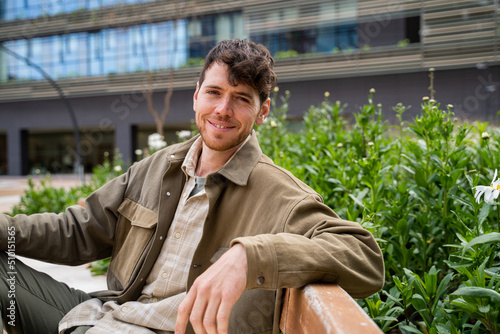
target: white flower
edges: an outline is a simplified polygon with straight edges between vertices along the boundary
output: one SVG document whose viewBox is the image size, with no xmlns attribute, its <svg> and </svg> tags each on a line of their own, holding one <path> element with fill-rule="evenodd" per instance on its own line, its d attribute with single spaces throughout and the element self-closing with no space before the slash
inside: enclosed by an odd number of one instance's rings
<svg viewBox="0 0 500 334">
<path fill-rule="evenodd" d="M 489 133 L 487 132 L 483 132 L 481 135 L 482 139 L 489 139 L 490 137 Z"/>
<path fill-rule="evenodd" d="M 177 135 L 178 135 L 178 137 L 182 140 L 187 140 L 191 138 L 191 131 L 187 130 L 183 130 L 179 131 Z"/>
<path fill-rule="evenodd" d="M 270 122 L 271 127 L 273 127 L 274 128 L 278 126 L 276 122 L 277 121 L 271 120 L 271 124 Z"/>
<path fill-rule="evenodd" d="M 117 165 L 115 166 L 114 167 L 114 171 L 117 172 L 121 172 L 122 170 L 121 166 Z"/>
<path fill-rule="evenodd" d="M 140 149 L 136 149 L 135 152 L 135 153 L 137 156 L 141 156 L 143 153 L 144 152 Z"/>
<path fill-rule="evenodd" d="M 497 179 L 497 170 L 495 169 L 494 177 L 490 186 L 477 186 L 473 188 L 476 189 L 476 193 L 474 196 L 476 199 L 477 203 L 480 203 L 480 198 L 484 193 L 484 201 L 489 204 L 494 204 L 494 200 L 496 200 L 500 194 L 500 178 Z"/>
<path fill-rule="evenodd" d="M 164 137 L 161 135 L 157 133 L 155 133 L 148 136 L 148 146 L 150 150 L 155 151 L 161 149 L 167 145 L 168 144 L 164 141 Z"/>
</svg>

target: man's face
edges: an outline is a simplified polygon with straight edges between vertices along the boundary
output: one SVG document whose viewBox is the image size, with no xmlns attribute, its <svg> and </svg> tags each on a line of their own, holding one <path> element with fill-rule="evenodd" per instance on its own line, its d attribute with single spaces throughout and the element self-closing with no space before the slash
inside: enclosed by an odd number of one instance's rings
<svg viewBox="0 0 500 334">
<path fill-rule="evenodd" d="M 225 151 L 236 149 L 249 135 L 255 124 L 261 125 L 269 113 L 269 98 L 264 104 L 260 106 L 259 94 L 251 87 L 242 83 L 232 87 L 228 81 L 228 72 L 227 65 L 214 62 L 205 73 L 205 78 L 201 86 L 198 85 L 193 98 L 193 108 L 196 114 L 196 124 L 206 146 L 210 149 L 216 151 Z"/>
</svg>

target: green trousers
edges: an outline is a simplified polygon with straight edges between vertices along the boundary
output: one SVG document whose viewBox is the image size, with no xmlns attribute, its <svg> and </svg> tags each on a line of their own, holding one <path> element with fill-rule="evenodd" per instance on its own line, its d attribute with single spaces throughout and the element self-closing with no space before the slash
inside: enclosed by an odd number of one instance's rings
<svg viewBox="0 0 500 334">
<path fill-rule="evenodd" d="M 3 327 L 8 333 L 19 334 L 23 333 L 32 334 L 58 334 L 58 324 L 62 317 L 74 307 L 82 302 L 92 297 L 85 292 L 71 288 L 65 284 L 55 280 L 47 274 L 37 271 L 27 266 L 19 260 L 8 256 L 5 252 L 0 252 L 0 309 Z M 84 332 L 87 328 L 79 328 L 72 333 Z"/>
</svg>

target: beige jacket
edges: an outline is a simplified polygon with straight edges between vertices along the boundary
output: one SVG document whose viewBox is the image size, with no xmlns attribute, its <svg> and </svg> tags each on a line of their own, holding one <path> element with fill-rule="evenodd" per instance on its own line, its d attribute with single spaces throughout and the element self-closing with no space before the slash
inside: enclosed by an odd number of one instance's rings
<svg viewBox="0 0 500 334">
<path fill-rule="evenodd" d="M 379 290 L 384 285 L 384 266 L 382 253 L 372 235 L 357 223 L 340 219 L 322 200 L 318 194 L 287 171 L 277 166 L 263 154 L 254 133 L 248 143 L 218 172 L 208 176 L 205 187 L 209 198 L 209 210 L 202 237 L 194 256 L 188 279 L 188 286 L 233 244 L 238 242 L 244 245 L 248 260 L 247 288 L 232 310 L 230 322 L 230 333 L 278 333 L 282 288 L 302 286 L 310 282 L 336 282 L 355 298 L 363 298 Z M 194 139 L 187 142 L 170 146 L 135 164 L 123 175 L 111 181 L 88 197 L 85 208 L 73 205 L 62 214 L 19 215 L 13 218 L 0 215 L 0 234 L 7 236 L 7 226 L 16 226 L 16 254 L 49 262 L 76 265 L 112 256 L 107 278 L 108 290 L 91 293 L 94 297 L 121 302 L 137 299 L 162 246 L 173 218 L 185 179 L 180 167 Z M 7 249 L 7 237 L 0 240 L 0 249 Z"/>
</svg>

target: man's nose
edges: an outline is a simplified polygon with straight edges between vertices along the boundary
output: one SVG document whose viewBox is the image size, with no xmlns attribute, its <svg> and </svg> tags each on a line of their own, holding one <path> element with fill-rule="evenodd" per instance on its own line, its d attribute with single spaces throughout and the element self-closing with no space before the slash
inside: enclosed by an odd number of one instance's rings
<svg viewBox="0 0 500 334">
<path fill-rule="evenodd" d="M 218 102 L 215 111 L 218 115 L 231 117 L 233 114 L 231 98 L 228 96 L 223 96 Z"/>
</svg>

